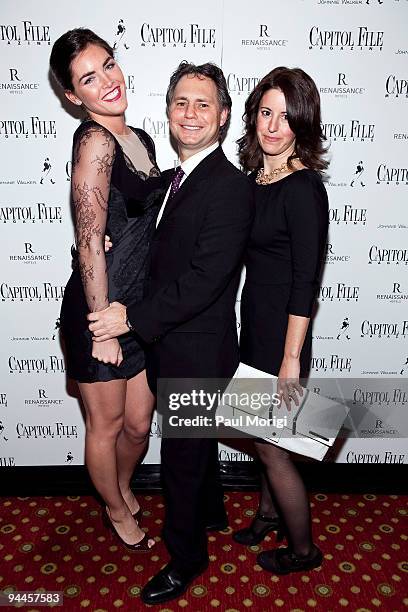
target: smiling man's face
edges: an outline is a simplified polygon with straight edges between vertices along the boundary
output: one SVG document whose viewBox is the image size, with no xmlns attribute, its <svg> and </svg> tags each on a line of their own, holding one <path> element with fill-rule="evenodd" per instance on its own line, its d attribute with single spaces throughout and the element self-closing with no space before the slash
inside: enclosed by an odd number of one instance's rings
<svg viewBox="0 0 408 612">
<path fill-rule="evenodd" d="M 218 141 L 221 126 L 225 124 L 228 117 L 228 109 L 220 109 L 216 86 L 212 79 L 198 75 L 185 75 L 180 79 L 175 88 L 173 98 L 168 111 L 170 127 L 171 132 L 178 144 L 180 160 L 183 161 L 214 143 Z"/>
</svg>

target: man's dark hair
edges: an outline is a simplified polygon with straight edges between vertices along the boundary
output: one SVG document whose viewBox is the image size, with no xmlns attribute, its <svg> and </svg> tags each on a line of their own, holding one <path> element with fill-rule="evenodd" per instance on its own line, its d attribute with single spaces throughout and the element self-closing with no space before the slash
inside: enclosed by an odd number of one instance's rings
<svg viewBox="0 0 408 612">
<path fill-rule="evenodd" d="M 181 78 L 187 75 L 192 75 L 201 78 L 206 77 L 211 79 L 216 86 L 218 99 L 221 110 L 228 109 L 228 117 L 224 125 L 220 129 L 220 141 L 224 138 L 227 132 L 230 121 L 232 102 L 228 89 L 225 77 L 222 70 L 215 63 L 205 63 L 201 65 L 197 65 L 183 60 L 172 74 L 170 80 L 166 95 L 166 105 L 168 111 L 174 96 L 174 92 L 177 85 Z"/>
<path fill-rule="evenodd" d="M 102 47 L 113 59 L 114 53 L 112 48 L 107 42 L 92 31 L 85 28 L 79 28 L 68 31 L 56 40 L 53 46 L 50 57 L 50 66 L 52 74 L 60 86 L 65 90 L 73 91 L 71 67 L 72 62 L 87 46 L 93 44 Z"/>
<path fill-rule="evenodd" d="M 278 89 L 282 91 L 285 97 L 288 123 L 295 136 L 295 153 L 287 160 L 290 168 L 293 158 L 298 158 L 304 166 L 322 173 L 328 166 L 328 161 L 323 158 L 326 151 L 323 143 L 326 139 L 322 130 L 321 121 L 320 98 L 317 88 L 312 78 L 300 68 L 277 67 L 265 76 L 252 91 L 245 104 L 245 111 L 243 117 L 245 127 L 243 136 L 237 141 L 240 163 L 245 171 L 258 170 L 263 164 L 262 150 L 259 144 L 256 131 L 256 125 L 259 108 L 263 96 L 269 89 Z"/>
</svg>

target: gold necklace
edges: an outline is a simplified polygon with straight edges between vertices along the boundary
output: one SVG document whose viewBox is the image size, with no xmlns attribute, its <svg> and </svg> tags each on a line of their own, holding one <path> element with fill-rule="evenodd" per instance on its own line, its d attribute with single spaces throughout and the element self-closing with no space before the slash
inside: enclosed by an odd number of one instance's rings
<svg viewBox="0 0 408 612">
<path fill-rule="evenodd" d="M 288 167 L 287 162 L 283 162 L 281 166 L 273 170 L 269 173 L 266 173 L 263 167 L 258 171 L 256 178 L 256 183 L 260 185 L 266 185 L 270 184 L 281 174 L 288 171 Z"/>
</svg>

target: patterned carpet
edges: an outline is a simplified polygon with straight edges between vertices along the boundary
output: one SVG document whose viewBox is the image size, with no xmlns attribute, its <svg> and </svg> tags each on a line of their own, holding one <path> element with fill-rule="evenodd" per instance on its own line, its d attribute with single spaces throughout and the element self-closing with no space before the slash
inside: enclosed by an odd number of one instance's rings
<svg viewBox="0 0 408 612">
<path fill-rule="evenodd" d="M 316 494 L 311 497 L 315 538 L 324 553 L 325 561 L 321 569 L 280 577 L 266 573 L 256 563 L 256 552 L 275 546 L 273 534 L 257 547 L 245 548 L 231 541 L 231 531 L 249 522 L 257 506 L 257 493 L 228 492 L 225 497 L 231 527 L 226 531 L 209 535 L 210 568 L 192 584 L 185 595 L 163 606 L 147 607 L 140 601 L 139 594 L 143 585 L 167 560 L 166 550 L 158 535 L 156 545 L 150 554 L 130 553 L 115 542 L 102 525 L 99 505 L 92 497 L 62 497 L 0 498 L 0 591 L 62 591 L 64 595 L 63 611 L 87 610 L 97 612 L 117 610 L 134 611 L 151 609 L 160 612 L 205 612 L 214 611 L 231 612 L 280 610 L 294 612 L 314 610 L 366 612 L 380 610 L 399 612 L 408 607 L 408 591 L 407 498 L 402 496 L 350 495 L 330 495 Z M 152 534 L 159 534 L 164 514 L 163 500 L 160 495 L 138 496 L 143 508 L 142 525 Z M 27 606 L 23 610 L 45 610 Z"/>
</svg>

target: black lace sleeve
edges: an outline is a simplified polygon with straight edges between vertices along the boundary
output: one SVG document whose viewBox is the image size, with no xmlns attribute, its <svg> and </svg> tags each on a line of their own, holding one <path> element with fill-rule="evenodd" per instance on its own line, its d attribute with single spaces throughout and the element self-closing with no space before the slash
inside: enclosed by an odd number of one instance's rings
<svg viewBox="0 0 408 612">
<path fill-rule="evenodd" d="M 104 250 L 104 238 L 108 208 L 108 204 L 112 166 L 115 158 L 115 141 L 108 131 L 97 124 L 91 122 L 85 127 L 81 126 L 74 138 L 72 177 L 72 195 L 75 215 L 76 241 L 79 267 L 87 303 L 90 311 L 97 311 L 109 306 L 108 293 L 108 283 Z"/>
</svg>

